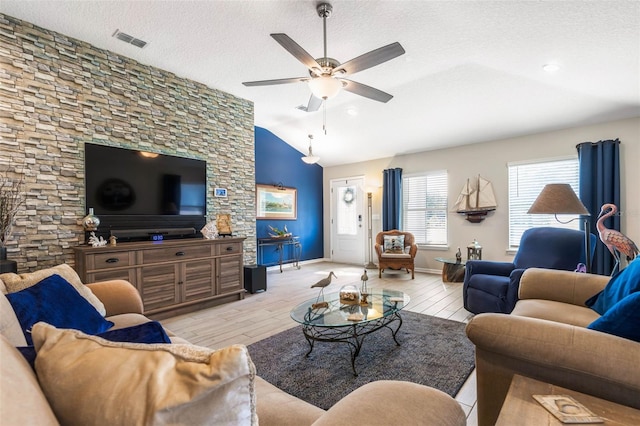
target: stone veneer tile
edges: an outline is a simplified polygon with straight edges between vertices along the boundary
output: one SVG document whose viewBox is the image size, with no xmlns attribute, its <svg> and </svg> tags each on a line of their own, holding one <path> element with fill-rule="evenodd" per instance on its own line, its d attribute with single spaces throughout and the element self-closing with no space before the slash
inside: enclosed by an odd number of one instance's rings
<svg viewBox="0 0 640 426">
<path fill-rule="evenodd" d="M 207 161 L 207 212 L 210 219 L 218 213 L 231 213 L 234 234 L 245 236 L 245 263 L 255 263 L 255 207 L 254 126 L 252 102 L 98 48 L 86 43 L 0 13 L 0 173 L 16 178 L 23 173 L 27 200 L 18 215 L 12 239 L 8 242 L 9 258 L 17 261 L 21 272 L 74 261 L 72 248 L 83 241 L 84 235 L 80 222 L 84 214 L 84 143 L 89 142 L 121 147 L 149 150 Z M 228 188 L 228 198 L 216 198 L 212 196 L 214 186 Z"/>
</svg>

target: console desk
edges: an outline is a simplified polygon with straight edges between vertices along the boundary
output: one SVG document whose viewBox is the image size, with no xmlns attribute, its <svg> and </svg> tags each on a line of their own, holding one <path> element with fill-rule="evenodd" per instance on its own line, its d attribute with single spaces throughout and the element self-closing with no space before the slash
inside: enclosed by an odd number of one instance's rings
<svg viewBox="0 0 640 426">
<path fill-rule="evenodd" d="M 136 287 L 142 298 L 146 315 L 158 319 L 196 310 L 235 299 L 243 299 L 245 293 L 243 281 L 243 242 L 245 238 L 220 238 L 216 239 L 191 239 L 121 243 L 114 246 L 109 245 L 100 247 L 82 246 L 74 247 L 75 255 L 75 268 L 83 282 L 92 282 L 116 279 L 122 279 L 130 282 Z"/>
<path fill-rule="evenodd" d="M 284 271 L 282 267 L 283 263 L 293 263 L 295 268 L 300 269 L 299 262 L 301 256 L 302 248 L 299 237 L 295 236 L 284 238 L 258 238 L 257 240 L 258 264 L 266 266 L 279 265 L 281 274 Z M 264 263 L 264 250 L 269 247 L 274 247 L 274 250 L 278 252 L 278 263 Z"/>
</svg>

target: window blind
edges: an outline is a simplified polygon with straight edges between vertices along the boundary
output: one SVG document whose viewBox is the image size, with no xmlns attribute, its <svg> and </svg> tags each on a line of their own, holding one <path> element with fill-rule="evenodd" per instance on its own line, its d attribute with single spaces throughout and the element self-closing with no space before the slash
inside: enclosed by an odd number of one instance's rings
<svg viewBox="0 0 640 426">
<path fill-rule="evenodd" d="M 403 222 L 403 230 L 413 234 L 417 244 L 428 245 L 447 245 L 447 209 L 448 203 L 447 196 L 448 190 L 447 171 L 439 171 L 415 175 L 403 176 L 403 207 L 402 212 Z"/>
<path fill-rule="evenodd" d="M 527 229 L 534 227 L 547 226 L 579 229 L 580 224 L 578 220 L 563 224 L 558 221 L 554 215 L 526 214 L 529 209 L 546 184 L 553 183 L 569 183 L 578 195 L 579 173 L 579 166 L 577 158 L 529 163 L 508 164 L 509 196 L 509 246 L 513 248 L 518 247 L 523 232 Z M 574 215 L 558 215 L 558 219 L 565 222 L 577 217 Z"/>
</svg>

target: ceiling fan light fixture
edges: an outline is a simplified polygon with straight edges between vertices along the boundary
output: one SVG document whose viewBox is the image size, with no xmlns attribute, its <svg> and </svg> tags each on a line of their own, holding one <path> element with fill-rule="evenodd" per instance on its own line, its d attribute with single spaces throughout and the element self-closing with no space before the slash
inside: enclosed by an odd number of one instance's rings
<svg viewBox="0 0 640 426">
<path fill-rule="evenodd" d="M 320 159 L 318 156 L 314 156 L 310 153 L 308 156 L 302 157 L 302 160 L 307 164 L 313 164 L 317 163 Z"/>
<path fill-rule="evenodd" d="M 335 97 L 340 91 L 343 86 L 341 82 L 337 79 L 331 76 L 323 75 L 312 79 L 308 82 L 310 89 L 314 96 L 320 99 L 326 100 Z"/>
<path fill-rule="evenodd" d="M 313 138 L 313 135 L 309 134 L 311 135 L 308 135 L 309 139 L 309 144 L 308 155 L 302 157 L 302 161 L 306 163 L 307 164 L 313 164 L 317 163 L 320 159 L 320 157 L 316 156 L 313 155 L 312 147 L 311 142 Z"/>
</svg>

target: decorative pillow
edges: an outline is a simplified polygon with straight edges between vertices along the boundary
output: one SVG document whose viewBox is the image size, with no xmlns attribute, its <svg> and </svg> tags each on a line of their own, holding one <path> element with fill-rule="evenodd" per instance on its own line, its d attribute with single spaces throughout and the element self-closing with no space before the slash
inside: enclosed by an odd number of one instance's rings
<svg viewBox="0 0 640 426">
<path fill-rule="evenodd" d="M 635 292 L 640 291 L 640 256 L 626 266 L 627 267 L 613 276 L 607 285 L 603 290 L 586 301 L 586 305 L 601 315 L 604 315 L 610 308 L 630 294 Z"/>
<path fill-rule="evenodd" d="M 640 291 L 627 296 L 608 310 L 602 317 L 589 324 L 587 328 L 611 334 L 628 339 L 640 342 Z"/>
<path fill-rule="evenodd" d="M 0 280 L 3 281 L 6 288 L 6 293 L 13 293 L 30 287 L 38 283 L 49 276 L 56 274 L 62 277 L 68 282 L 90 303 L 94 306 L 102 316 L 106 316 L 106 309 L 100 300 L 93 294 L 89 288 L 84 285 L 73 268 L 67 264 L 61 264 L 53 267 L 29 273 L 18 274 L 10 273 L 0 274 Z"/>
<path fill-rule="evenodd" d="M 384 253 L 404 253 L 404 235 L 383 235 L 384 241 Z"/>
<path fill-rule="evenodd" d="M 15 347 L 27 345 L 21 326 L 11 305 L 4 294 L 0 294 L 0 333 Z"/>
<path fill-rule="evenodd" d="M 32 344 L 30 331 L 33 325 L 41 320 L 57 327 L 78 329 L 90 334 L 102 333 L 112 327 L 113 323 L 107 320 L 84 298 L 75 290 L 73 286 L 61 277 L 56 274 L 48 277 L 35 285 L 14 293 L 10 293 L 6 296 L 11 304 L 19 322 L 28 344 Z"/>
<path fill-rule="evenodd" d="M 254 388 L 255 368 L 244 345 L 234 345 L 217 351 L 190 345 L 154 345 L 110 342 L 95 336 L 89 336 L 75 330 L 60 330 L 42 322 L 33 326 L 33 338 L 37 350 L 36 369 L 41 386 L 57 417 L 61 424 L 103 425 L 162 424 L 197 424 L 258 425 Z"/>
</svg>

